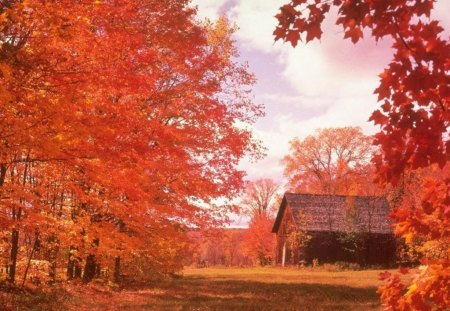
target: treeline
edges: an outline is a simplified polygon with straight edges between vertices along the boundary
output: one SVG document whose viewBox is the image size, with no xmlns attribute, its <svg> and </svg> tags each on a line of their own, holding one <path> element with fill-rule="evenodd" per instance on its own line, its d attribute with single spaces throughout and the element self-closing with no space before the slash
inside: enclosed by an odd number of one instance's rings
<svg viewBox="0 0 450 311">
<path fill-rule="evenodd" d="M 190 265 L 194 267 L 203 268 L 211 266 L 243 267 L 252 266 L 255 264 L 254 258 L 247 252 L 244 247 L 247 229 L 229 228 L 231 229 L 219 229 L 209 230 L 205 232 L 194 231 L 189 234 L 195 248 Z"/>
<path fill-rule="evenodd" d="M 242 173 L 235 167 L 244 154 L 257 155 L 260 150 L 250 131 L 234 124 L 251 123 L 262 114 L 262 108 L 251 101 L 249 92 L 254 79 L 245 66 L 234 62 L 237 53 L 231 38 L 234 29 L 222 18 L 215 23 L 198 21 L 195 10 L 184 0 L 155 1 L 147 0 L 74 1 L 70 0 L 32 1 L 0 1 L 0 252 L 1 278 L 23 284 L 40 264 L 48 266 L 50 280 L 80 278 L 86 282 L 103 273 L 118 282 L 122 274 L 133 276 L 175 272 L 181 268 L 186 257 L 192 250 L 185 233 L 190 229 L 216 226 L 229 207 L 215 205 L 213 200 L 232 198 L 242 186 Z"/>
</svg>

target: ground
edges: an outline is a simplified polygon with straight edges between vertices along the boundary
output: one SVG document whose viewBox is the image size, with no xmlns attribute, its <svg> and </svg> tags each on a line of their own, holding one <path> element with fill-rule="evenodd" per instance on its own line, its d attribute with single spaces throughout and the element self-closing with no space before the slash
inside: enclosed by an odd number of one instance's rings
<svg viewBox="0 0 450 311">
<path fill-rule="evenodd" d="M 374 310 L 378 310 L 380 306 L 376 287 L 381 283 L 378 279 L 379 270 L 347 271 L 331 271 L 325 268 L 312 269 L 276 268 L 210 268 L 185 270 L 182 277 L 157 282 L 137 287 L 118 290 L 112 290 L 103 286 L 92 284 L 88 286 L 76 285 L 65 286 L 46 294 L 38 294 L 16 295 L 14 300 L 3 301 L 4 310 L 182 310 Z M 4 298 L 0 297 L 0 307 Z"/>
</svg>

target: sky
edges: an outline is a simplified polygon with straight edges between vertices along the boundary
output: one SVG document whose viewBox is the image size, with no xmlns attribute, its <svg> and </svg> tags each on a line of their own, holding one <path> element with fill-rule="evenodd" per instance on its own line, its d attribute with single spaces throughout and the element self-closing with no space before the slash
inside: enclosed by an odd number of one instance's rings
<svg viewBox="0 0 450 311">
<path fill-rule="evenodd" d="M 323 26 L 324 33 L 320 41 L 311 42 L 306 45 L 300 42 L 296 49 L 282 42 L 274 42 L 272 33 L 277 23 L 274 17 L 280 6 L 288 2 L 287 0 L 193 0 L 192 4 L 197 6 L 199 18 L 214 20 L 223 15 L 239 27 L 234 37 L 240 53 L 239 62 L 248 62 L 250 70 L 257 76 L 257 82 L 253 89 L 254 101 L 265 105 L 266 116 L 260 119 L 254 126 L 254 133 L 267 149 L 267 156 L 256 164 L 244 159 L 239 167 L 246 171 L 248 181 L 260 178 L 271 178 L 283 184 L 283 167 L 281 160 L 289 151 L 289 141 L 296 137 L 302 139 L 314 133 L 316 129 L 328 127 L 359 126 L 366 135 L 377 133 L 377 128 L 367 121 L 372 113 L 378 106 L 376 96 L 372 94 L 379 82 L 378 76 L 390 61 L 392 54 L 389 41 L 376 42 L 369 35 L 355 45 L 349 40 L 343 40 L 342 29 L 335 25 L 332 11 Z M 441 21 L 448 37 L 450 27 L 450 0 L 440 0 L 436 3 L 433 17 Z"/>
</svg>

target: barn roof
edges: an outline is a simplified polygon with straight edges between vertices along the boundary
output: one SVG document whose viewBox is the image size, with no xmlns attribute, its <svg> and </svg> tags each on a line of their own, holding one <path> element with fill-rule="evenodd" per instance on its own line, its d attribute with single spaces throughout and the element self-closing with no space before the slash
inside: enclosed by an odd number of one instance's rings
<svg viewBox="0 0 450 311">
<path fill-rule="evenodd" d="M 304 216 L 305 231 L 325 231 L 340 232 L 344 232 L 349 230 L 349 228 L 356 228 L 361 231 L 365 232 L 389 234 L 393 232 L 392 223 L 388 216 L 390 209 L 386 199 L 384 197 L 372 196 L 354 196 L 332 195 L 298 194 L 299 193 L 285 193 L 281 204 L 273 227 L 272 232 L 277 233 L 288 205 L 291 209 L 294 222 L 296 227 L 299 228 L 298 217 Z"/>
</svg>

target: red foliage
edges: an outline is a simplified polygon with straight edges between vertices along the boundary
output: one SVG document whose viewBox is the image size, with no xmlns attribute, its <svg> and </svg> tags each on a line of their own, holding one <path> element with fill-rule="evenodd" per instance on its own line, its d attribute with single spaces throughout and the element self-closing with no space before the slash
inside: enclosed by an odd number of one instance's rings
<svg viewBox="0 0 450 311">
<path fill-rule="evenodd" d="M 248 229 L 244 236 L 243 247 L 245 254 L 252 258 L 254 262 L 264 266 L 273 263 L 275 256 L 274 254 L 276 241 L 274 235 L 271 231 L 274 219 L 263 214 L 264 215 L 256 215 L 253 217 Z"/>
<path fill-rule="evenodd" d="M 290 142 L 290 154 L 284 157 L 283 161 L 285 165 L 284 175 L 289 178 L 288 188 L 293 191 L 302 192 L 324 194 L 339 194 L 343 195 L 356 194 L 364 194 L 370 187 L 367 175 L 371 169 L 369 164 L 372 153 L 375 148 L 372 145 L 372 137 L 364 135 L 359 127 L 343 127 L 341 128 L 328 128 L 317 130 L 315 134 L 308 136 L 304 140 L 294 139 Z"/>
</svg>

